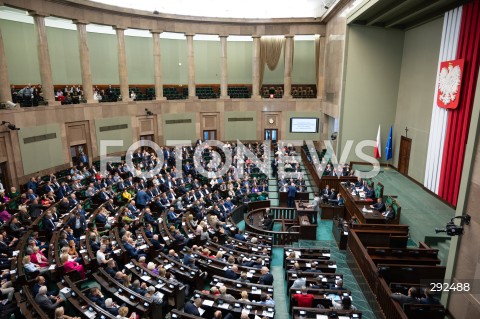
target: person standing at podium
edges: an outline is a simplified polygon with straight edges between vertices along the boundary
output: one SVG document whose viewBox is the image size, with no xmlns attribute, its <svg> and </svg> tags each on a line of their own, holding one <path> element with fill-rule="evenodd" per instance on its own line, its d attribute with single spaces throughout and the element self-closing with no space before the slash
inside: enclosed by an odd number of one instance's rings
<svg viewBox="0 0 480 319">
<path fill-rule="evenodd" d="M 309 208 L 313 208 L 314 210 L 314 211 L 311 217 L 310 221 L 312 224 L 316 224 L 317 222 L 317 215 L 319 212 L 319 208 L 321 201 L 321 199 L 317 191 L 314 194 L 314 198 L 312 204 L 308 205 Z"/>
<path fill-rule="evenodd" d="M 293 208 L 294 208 L 294 201 L 296 196 L 297 190 L 294 183 L 292 182 L 288 188 L 287 192 L 288 200 L 288 207 Z"/>
</svg>

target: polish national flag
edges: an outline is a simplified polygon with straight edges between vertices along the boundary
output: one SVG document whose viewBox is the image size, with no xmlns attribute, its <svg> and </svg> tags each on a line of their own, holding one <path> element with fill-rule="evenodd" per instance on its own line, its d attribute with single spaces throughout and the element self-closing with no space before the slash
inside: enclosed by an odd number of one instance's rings
<svg viewBox="0 0 480 319">
<path fill-rule="evenodd" d="M 379 124 L 378 132 L 377 134 L 376 145 L 374 149 L 374 157 L 376 158 L 380 158 L 381 156 L 381 144 L 380 135 L 381 129 Z"/>
</svg>

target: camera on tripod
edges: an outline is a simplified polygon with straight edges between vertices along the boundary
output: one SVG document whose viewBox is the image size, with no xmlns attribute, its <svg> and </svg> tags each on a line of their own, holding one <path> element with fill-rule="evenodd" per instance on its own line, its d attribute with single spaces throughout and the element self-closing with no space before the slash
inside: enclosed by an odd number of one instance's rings
<svg viewBox="0 0 480 319">
<path fill-rule="evenodd" d="M 447 223 L 445 228 L 435 228 L 435 233 L 445 233 L 449 236 L 455 236 L 462 235 L 464 231 L 464 225 L 469 225 L 471 219 L 470 215 L 467 214 L 463 216 L 458 216 L 454 217 Z M 457 226 L 454 222 L 454 219 L 461 219 L 461 224 Z"/>
</svg>

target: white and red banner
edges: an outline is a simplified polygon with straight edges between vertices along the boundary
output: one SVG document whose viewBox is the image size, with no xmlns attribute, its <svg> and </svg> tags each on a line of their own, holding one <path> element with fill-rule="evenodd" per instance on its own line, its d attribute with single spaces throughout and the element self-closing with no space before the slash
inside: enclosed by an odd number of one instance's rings
<svg viewBox="0 0 480 319">
<path fill-rule="evenodd" d="M 437 194 L 443 199 L 454 206 L 457 204 L 466 148 L 480 61 L 480 8 L 480 0 L 474 0 L 462 6 L 450 11 L 445 14 L 439 58 L 438 76 L 435 88 L 425 174 L 424 186 Z"/>
<path fill-rule="evenodd" d="M 376 145 L 374 149 L 374 157 L 376 158 L 380 158 L 381 156 L 381 148 L 382 148 L 380 136 L 381 132 L 380 124 L 377 132 Z"/>
</svg>

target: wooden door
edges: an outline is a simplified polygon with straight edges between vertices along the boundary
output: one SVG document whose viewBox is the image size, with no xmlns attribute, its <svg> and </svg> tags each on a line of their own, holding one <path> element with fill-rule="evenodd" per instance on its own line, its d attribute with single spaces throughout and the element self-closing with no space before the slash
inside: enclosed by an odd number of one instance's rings
<svg viewBox="0 0 480 319">
<path fill-rule="evenodd" d="M 401 138 L 399 154 L 398 171 L 404 175 L 408 175 L 409 163 L 411 147 L 412 140 L 411 139 L 404 136 L 401 136 Z"/>
</svg>

